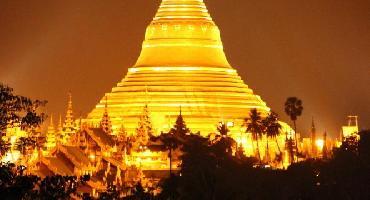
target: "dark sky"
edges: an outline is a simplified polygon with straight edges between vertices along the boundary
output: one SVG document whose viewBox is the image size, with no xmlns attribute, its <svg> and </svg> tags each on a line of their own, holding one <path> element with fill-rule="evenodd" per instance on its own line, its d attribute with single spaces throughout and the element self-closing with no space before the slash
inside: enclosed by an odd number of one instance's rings
<svg viewBox="0 0 370 200">
<path fill-rule="evenodd" d="M 287 0 L 283 1 L 271 0 L 205 0 L 212 16 L 221 29 L 225 50 L 230 62 L 250 87 L 266 101 L 271 108 L 279 113 L 283 120 L 288 120 L 282 109 L 287 96 L 297 96 L 303 100 L 305 109 L 297 124 L 301 131 L 309 131 L 312 116 L 315 116 L 318 131 L 328 130 L 329 134 L 333 135 L 338 133 L 348 114 L 359 114 L 361 128 L 370 128 L 370 0 L 311 0 L 307 1 Z M 135 63 L 140 51 L 145 29 L 154 15 L 161 0 L 0 0 L 0 81 L 14 87 L 18 93 L 36 98 L 49 100 L 47 111 L 56 115 L 65 111 L 66 95 L 69 90 L 73 93 L 75 112 L 86 115 L 101 97 L 113 87 L 126 73 L 128 68 Z"/>
</svg>

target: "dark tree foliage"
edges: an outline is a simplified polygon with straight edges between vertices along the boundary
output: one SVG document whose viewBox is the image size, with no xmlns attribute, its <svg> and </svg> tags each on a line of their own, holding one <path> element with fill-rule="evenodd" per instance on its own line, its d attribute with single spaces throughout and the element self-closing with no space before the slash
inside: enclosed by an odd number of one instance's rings
<svg viewBox="0 0 370 200">
<path fill-rule="evenodd" d="M 370 165 L 370 130 L 364 130 L 359 133 L 361 139 L 360 139 L 358 147 L 358 151 L 361 158 L 362 159 L 369 165 Z"/>
<path fill-rule="evenodd" d="M 217 127 L 217 130 L 219 134 L 223 137 L 226 137 L 230 131 L 228 128 L 226 123 L 222 122 L 221 121 Z"/>
<path fill-rule="evenodd" d="M 233 148 L 236 147 L 236 142 L 228 135 L 229 131 L 229 130 L 226 123 L 222 122 L 220 122 L 217 128 L 219 134 L 218 134 L 212 142 L 212 145 L 209 147 L 218 155 L 224 155 L 222 154 L 226 155 L 221 157 L 224 157 L 231 156 L 232 154 Z"/>
<path fill-rule="evenodd" d="M 262 123 L 264 127 L 264 133 L 267 137 L 268 138 L 275 139 L 276 144 L 278 148 L 279 154 L 277 157 L 281 162 L 282 160 L 282 153 L 280 149 L 279 144 L 277 140 L 277 138 L 280 133 L 281 126 L 279 123 L 278 119 L 278 115 L 274 112 L 270 112 L 268 116 L 262 120 Z M 269 152 L 269 140 L 267 140 L 266 145 L 266 152 Z M 269 155 L 268 153 L 267 155 Z"/>
<path fill-rule="evenodd" d="M 112 185 L 110 185 L 107 190 L 107 191 L 100 194 L 99 196 L 99 200 L 116 200 L 120 199 L 119 190 L 118 192 L 116 186 Z"/>
<path fill-rule="evenodd" d="M 168 133 L 163 133 L 158 137 L 151 137 L 151 140 L 154 141 L 160 140 L 163 144 L 163 145 L 169 152 L 168 151 L 168 156 L 170 160 L 170 176 L 172 173 L 172 152 L 177 149 L 183 144 L 187 135 L 191 134 L 191 132 L 189 128 L 187 128 L 185 120 L 183 118 L 180 109 L 180 113 L 177 118 L 176 122 L 173 127 Z"/>
<path fill-rule="evenodd" d="M 35 100 L 31 100 L 30 98 L 18 95 L 13 94 L 13 89 L 1 83 L 0 84 L 0 132 L 4 132 L 7 127 L 19 124 L 22 128 L 34 128 L 40 125 L 43 121 L 45 117 L 45 113 L 37 113 L 37 109 L 41 106 L 45 106 L 46 101 Z"/>
<path fill-rule="evenodd" d="M 6 153 L 9 149 L 9 143 L 3 140 L 2 136 L 4 135 L 7 128 L 15 126 L 19 126 L 23 129 L 29 128 L 33 129 L 39 126 L 43 122 L 46 117 L 44 113 L 38 113 L 37 110 L 40 106 L 45 106 L 46 101 L 35 100 L 31 100 L 30 98 L 13 94 L 13 89 L 1 83 L 0 84 L 0 157 Z"/>
<path fill-rule="evenodd" d="M 257 161 L 250 158 L 231 156 L 220 151 L 215 151 L 214 147 L 215 143 L 211 143 L 205 138 L 195 135 L 188 136 L 182 148 L 184 154 L 182 158 L 181 175 L 171 177 L 163 181 L 162 188 L 163 190 L 161 196 L 168 200 L 171 194 L 174 199 L 215 199 L 231 199 L 235 200 L 242 199 L 370 199 L 370 163 L 369 159 L 370 145 L 370 135 L 369 131 L 364 131 L 360 133 L 361 137 L 360 141 L 356 144 L 357 148 L 349 148 L 346 140 L 342 147 L 334 151 L 333 158 L 325 160 L 317 159 L 313 159 L 293 164 L 286 170 L 274 170 L 262 168 L 256 165 Z M 353 140 L 349 143 L 353 145 Z"/>
<path fill-rule="evenodd" d="M 2 163 L 0 166 L 0 199 L 34 199 L 38 200 L 61 199 L 71 199 L 71 195 L 78 196 L 77 192 L 77 188 L 88 180 L 89 180 L 89 176 L 85 176 L 78 178 L 74 176 L 62 176 L 58 175 L 49 177 L 42 179 L 39 177 L 32 175 L 25 175 L 24 173 L 25 167 L 7 163 Z"/>
<path fill-rule="evenodd" d="M 35 148 L 37 143 L 36 142 L 36 138 L 32 137 L 21 137 L 17 140 L 16 144 L 16 148 L 24 155 L 26 155 L 26 152 L 30 150 Z"/>
<path fill-rule="evenodd" d="M 163 188 L 163 192 L 157 197 L 160 199 L 165 199 L 174 200 L 179 198 L 180 196 L 180 194 L 178 190 L 179 188 L 179 176 L 177 176 L 173 174 L 171 174 L 169 178 L 162 180 L 160 184 L 161 188 Z"/>
<path fill-rule="evenodd" d="M 138 182 L 135 186 L 134 191 L 133 189 L 133 194 L 130 196 L 123 198 L 125 200 L 155 200 L 160 198 L 154 197 L 154 195 L 152 193 L 148 192 L 146 192 L 141 183 L 142 182 Z"/>
<path fill-rule="evenodd" d="M 36 176 L 30 175 L 23 175 L 25 168 L 21 166 L 16 166 L 13 164 L 5 163 L 0 165 L 0 199 L 33 199 L 37 193 L 34 189 L 35 184 L 41 179 Z"/>
<path fill-rule="evenodd" d="M 10 148 L 11 144 L 9 142 L 5 141 L 1 138 L 0 139 L 0 159 Z"/>
<path fill-rule="evenodd" d="M 252 109 L 249 114 L 249 117 L 245 118 L 244 121 L 244 125 L 246 128 L 246 132 L 252 133 L 253 139 L 256 141 L 257 145 L 257 155 L 260 161 L 261 161 L 260 149 L 259 148 L 259 139 L 261 138 L 264 131 L 264 127 L 262 121 L 261 113 L 256 110 L 258 109 Z"/>
<path fill-rule="evenodd" d="M 159 137 L 159 140 L 163 143 L 164 147 L 169 151 L 168 154 L 168 156 L 170 160 L 170 176 L 172 173 L 172 151 L 176 149 L 177 149 L 180 144 L 182 140 L 178 137 L 173 134 L 169 133 L 165 134 L 161 134 Z"/>
<path fill-rule="evenodd" d="M 295 144 L 298 144 L 297 134 L 297 130 L 296 121 L 298 117 L 302 115 L 303 107 L 303 105 L 302 100 L 301 100 L 296 97 L 288 97 L 285 103 L 285 112 L 290 118 L 293 121 L 295 134 Z M 297 152 L 298 154 L 298 147 L 299 146 L 295 145 Z"/>
</svg>

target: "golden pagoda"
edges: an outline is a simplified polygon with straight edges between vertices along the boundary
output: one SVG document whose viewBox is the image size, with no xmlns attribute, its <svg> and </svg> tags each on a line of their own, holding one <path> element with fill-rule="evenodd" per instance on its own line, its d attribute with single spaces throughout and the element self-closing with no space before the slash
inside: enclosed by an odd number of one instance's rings
<svg viewBox="0 0 370 200">
<path fill-rule="evenodd" d="M 270 111 L 265 102 L 246 85 L 238 74 L 236 70 L 231 67 L 224 53 L 219 29 L 212 19 L 205 5 L 203 0 L 163 0 L 151 24 L 147 27 L 141 53 L 135 65 L 129 69 L 127 74 L 110 93 L 104 94 L 109 98 L 107 102 L 114 132 L 119 130 L 123 123 L 128 132 L 135 132 L 136 128 L 144 107 L 147 106 L 150 111 L 154 130 L 157 134 L 161 131 L 169 130 L 176 119 L 180 105 L 183 116 L 192 132 L 201 132 L 202 136 L 215 132 L 219 121 L 230 122 L 235 126 L 230 127 L 232 133 L 239 133 L 244 118 L 248 116 L 250 109 L 255 108 L 264 115 Z M 88 116 L 86 120 L 88 124 L 99 124 L 105 110 L 105 98 L 101 100 Z"/>
</svg>

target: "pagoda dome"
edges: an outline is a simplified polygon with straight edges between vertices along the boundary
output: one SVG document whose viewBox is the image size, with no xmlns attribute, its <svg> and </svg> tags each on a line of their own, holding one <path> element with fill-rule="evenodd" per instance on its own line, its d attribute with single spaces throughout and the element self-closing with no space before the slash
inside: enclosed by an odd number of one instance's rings
<svg viewBox="0 0 370 200">
<path fill-rule="evenodd" d="M 167 132 L 176 120 L 181 106 L 182 115 L 188 126 L 192 132 L 200 132 L 203 136 L 216 131 L 217 124 L 221 121 L 230 121 L 235 126 L 230 128 L 232 134 L 240 133 L 243 122 L 248 115 L 250 110 L 255 108 L 264 116 L 270 111 L 265 102 L 248 87 L 238 74 L 236 70 L 231 67 L 224 53 L 219 29 L 214 22 L 202 0 L 162 0 L 158 11 L 146 30 L 145 37 L 140 55 L 135 65 L 129 69 L 127 74 L 110 92 L 105 94 L 108 98 L 107 102 L 112 123 L 113 131 L 118 131 L 123 123 L 129 135 L 134 133 L 144 107 L 147 106 L 150 112 L 154 133 Z M 106 100 L 102 99 L 87 117 L 88 124 L 98 124 L 104 112 Z"/>
</svg>

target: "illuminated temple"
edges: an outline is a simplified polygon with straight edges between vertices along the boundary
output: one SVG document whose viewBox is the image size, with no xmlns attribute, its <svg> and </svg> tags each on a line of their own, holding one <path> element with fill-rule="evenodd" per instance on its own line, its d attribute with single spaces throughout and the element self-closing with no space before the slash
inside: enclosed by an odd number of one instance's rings
<svg viewBox="0 0 370 200">
<path fill-rule="evenodd" d="M 72 97 L 69 93 L 66 116 L 63 124 L 61 116 L 55 129 L 52 116 L 46 134 L 39 133 L 37 137 L 45 138 L 44 147 L 23 152 L 16 148 L 16 140 L 27 135 L 26 133 L 15 129 L 8 130 L 7 137 L 11 144 L 11 149 L 1 160 L 15 162 L 28 166 L 29 171 L 42 177 L 55 174 L 68 175 L 91 175 L 91 179 L 88 183 L 91 191 L 103 191 L 111 184 L 127 187 L 132 187 L 135 182 L 146 180 L 147 187 L 167 176 L 169 169 L 179 170 L 180 157 L 182 153 L 179 149 L 174 150 L 171 163 L 168 157 L 168 151 L 163 143 L 151 140 L 151 136 L 169 132 L 176 122 L 183 119 L 192 133 L 199 133 L 203 136 L 214 135 L 221 121 L 230 129 L 231 137 L 236 140 L 238 147 L 234 147 L 234 151 L 242 149 L 245 156 L 256 156 L 255 148 L 256 142 L 243 126 L 243 121 L 249 114 L 250 110 L 255 108 L 264 116 L 270 112 L 270 108 L 244 82 L 235 70 L 230 65 L 224 53 L 219 29 L 213 21 L 205 5 L 202 0 L 162 0 L 160 7 L 146 31 L 141 53 L 135 65 L 129 69 L 127 74 L 110 92 L 105 94 L 97 105 L 84 120 L 74 118 L 72 108 Z M 288 137 L 293 138 L 292 131 L 288 125 L 282 122 L 282 133 L 271 143 L 264 135 L 260 141 L 261 159 L 277 168 L 286 167 L 293 160 L 289 157 L 285 144 Z M 312 141 L 307 141 L 303 144 L 298 144 L 300 149 L 306 148 L 319 154 L 318 150 L 314 149 Z M 325 150 L 327 142 L 322 140 L 322 146 Z M 313 123 L 312 134 L 316 135 Z M 281 160 L 275 159 L 279 153 Z M 269 149 L 265 148 L 268 143 Z"/>
<path fill-rule="evenodd" d="M 135 65 L 129 69 L 127 75 L 108 93 L 103 98 L 93 111 L 88 115 L 87 122 L 94 125 L 99 124 L 104 111 L 106 98 L 114 133 L 123 125 L 128 132 L 133 132 L 137 127 L 139 118 L 145 105 L 149 108 L 155 133 L 168 130 L 176 120 L 180 106 L 182 109 L 182 113 L 190 129 L 194 132 L 200 132 L 203 136 L 215 132 L 217 124 L 221 121 L 230 122 L 236 126 L 230 127 L 232 133 L 239 133 L 241 124 L 252 108 L 257 108 L 263 115 L 270 111 L 265 102 L 246 85 L 238 74 L 236 70 L 231 67 L 224 53 L 219 29 L 212 19 L 205 5 L 202 0 L 163 0 L 152 22 L 147 27 L 141 53 Z"/>
</svg>

